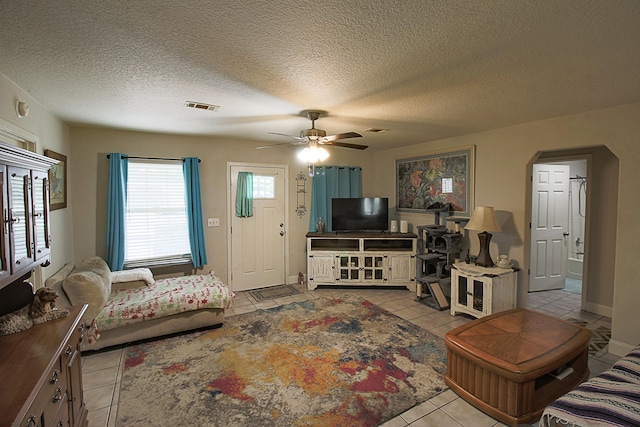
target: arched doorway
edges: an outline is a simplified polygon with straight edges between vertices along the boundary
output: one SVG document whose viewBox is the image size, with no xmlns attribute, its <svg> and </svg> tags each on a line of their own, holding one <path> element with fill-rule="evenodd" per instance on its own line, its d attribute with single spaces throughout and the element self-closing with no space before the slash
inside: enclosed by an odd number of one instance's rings
<svg viewBox="0 0 640 427">
<path fill-rule="evenodd" d="M 533 179 L 533 165 L 538 164 L 563 162 L 583 159 L 587 161 L 587 174 L 589 181 L 589 192 L 584 229 L 582 271 L 582 310 L 610 317 L 612 315 L 615 254 L 619 159 L 605 146 L 597 146 L 577 149 L 550 151 L 538 153 L 529 164 L 528 173 Z M 526 251 L 528 262 L 527 280 L 529 284 L 533 265 L 532 232 L 527 237 Z M 531 183 L 528 190 L 527 220 L 532 227 L 533 209 L 533 184 Z"/>
</svg>

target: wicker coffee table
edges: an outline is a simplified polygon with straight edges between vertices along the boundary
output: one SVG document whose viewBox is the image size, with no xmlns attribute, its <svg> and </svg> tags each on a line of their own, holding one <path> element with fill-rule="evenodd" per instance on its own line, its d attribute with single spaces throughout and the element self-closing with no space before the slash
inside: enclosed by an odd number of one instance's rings
<svg viewBox="0 0 640 427">
<path fill-rule="evenodd" d="M 588 346 L 592 331 L 555 317 L 526 309 L 515 309 L 497 313 L 468 323 L 448 332 L 445 337 L 448 354 L 448 367 L 445 379 L 450 388 L 470 403 L 491 416 L 509 425 L 530 424 L 540 417 L 544 407 L 588 378 Z"/>
</svg>

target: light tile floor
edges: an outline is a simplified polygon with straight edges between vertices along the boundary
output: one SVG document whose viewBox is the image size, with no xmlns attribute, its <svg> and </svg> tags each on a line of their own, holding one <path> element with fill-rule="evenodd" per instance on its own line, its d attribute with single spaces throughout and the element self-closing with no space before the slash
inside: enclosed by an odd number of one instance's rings
<svg viewBox="0 0 640 427">
<path fill-rule="evenodd" d="M 324 287 L 289 297 L 261 302 L 257 302 L 246 292 L 238 293 L 233 306 L 226 315 L 231 316 L 288 303 L 348 292 L 354 293 L 419 326 L 441 337 L 448 331 L 473 319 L 464 315 L 451 316 L 449 311 L 438 311 L 416 300 L 414 294 L 404 288 L 390 289 L 356 289 L 328 288 Z M 89 412 L 89 427 L 116 426 L 118 395 L 124 360 L 124 348 L 83 355 L 83 374 L 85 399 Z M 448 390 L 383 424 L 385 427 L 422 426 L 478 427 L 500 426 L 504 425 L 466 402 L 451 390 Z M 580 319 L 594 326 L 602 326 L 611 327 L 611 318 L 580 311 L 581 295 L 563 290 L 529 293 L 528 308 L 550 313 L 559 317 Z M 611 367 L 618 357 L 607 353 L 605 349 L 589 358 L 590 374 L 595 375 Z"/>
</svg>

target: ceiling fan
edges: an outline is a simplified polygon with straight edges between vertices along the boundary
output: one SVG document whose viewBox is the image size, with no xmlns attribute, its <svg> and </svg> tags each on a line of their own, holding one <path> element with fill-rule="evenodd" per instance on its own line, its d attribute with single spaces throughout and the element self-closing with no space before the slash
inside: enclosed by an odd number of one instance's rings
<svg viewBox="0 0 640 427">
<path fill-rule="evenodd" d="M 307 145 L 311 147 L 318 145 L 323 145 L 363 150 L 369 147 L 365 145 L 342 142 L 338 141 L 344 139 L 361 137 L 363 136 L 355 132 L 350 132 L 331 135 L 327 136 L 325 130 L 315 128 L 315 122 L 320 116 L 322 111 L 310 110 L 306 112 L 306 116 L 312 123 L 311 128 L 300 131 L 300 136 L 289 135 L 280 133 L 269 132 L 269 134 L 286 136 L 295 140 L 289 144 L 298 145 Z M 262 149 L 284 144 L 276 144 L 256 147 L 256 149 Z"/>
</svg>

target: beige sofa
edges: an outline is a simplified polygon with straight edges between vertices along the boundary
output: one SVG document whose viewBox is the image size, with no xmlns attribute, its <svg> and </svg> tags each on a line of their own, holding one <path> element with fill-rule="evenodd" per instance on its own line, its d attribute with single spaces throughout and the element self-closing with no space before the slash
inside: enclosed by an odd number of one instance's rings
<svg viewBox="0 0 640 427">
<path fill-rule="evenodd" d="M 208 275 L 198 275 L 156 280 L 150 285 L 142 281 L 118 283 L 112 282 L 112 274 L 104 260 L 98 257 L 86 258 L 80 265 L 67 264 L 47 280 L 45 285 L 55 290 L 59 295 L 57 306 L 61 307 L 84 304 L 88 304 L 83 320 L 86 328 L 83 350 L 96 350 L 112 346 L 196 329 L 221 325 L 224 319 L 224 310 L 230 306 L 235 295 L 212 273 Z"/>
</svg>

